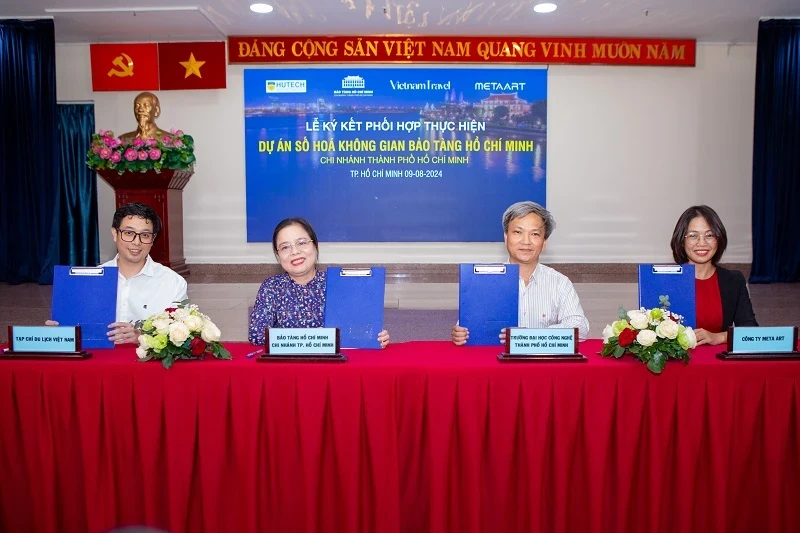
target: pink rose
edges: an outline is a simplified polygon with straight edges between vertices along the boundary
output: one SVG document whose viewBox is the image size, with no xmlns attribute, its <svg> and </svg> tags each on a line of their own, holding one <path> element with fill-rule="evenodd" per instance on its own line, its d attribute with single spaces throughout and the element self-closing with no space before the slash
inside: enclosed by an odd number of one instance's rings
<svg viewBox="0 0 800 533">
<path fill-rule="evenodd" d="M 111 151 L 108 147 L 104 147 L 99 151 L 99 156 L 103 159 L 109 159 L 111 155 Z"/>
<path fill-rule="evenodd" d="M 103 138 L 103 142 L 106 146 L 110 146 L 112 141 L 112 138 L 108 136 L 104 136 Z"/>
<path fill-rule="evenodd" d="M 163 144 L 167 145 L 172 142 L 172 138 L 169 136 L 163 136 L 161 140 Z"/>
<path fill-rule="evenodd" d="M 113 163 L 117 163 L 121 161 L 122 157 L 119 152 L 113 152 L 111 155 L 110 159 Z"/>
<path fill-rule="evenodd" d="M 111 148 L 115 148 L 121 145 L 122 144 L 120 140 L 113 137 L 110 146 Z"/>
<path fill-rule="evenodd" d="M 148 157 L 148 155 L 146 151 L 142 150 L 143 151 L 138 152 L 138 159 L 141 160 L 146 160 Z"/>
<path fill-rule="evenodd" d="M 92 152 L 95 154 L 99 154 L 101 148 L 102 147 L 96 144 L 93 144 L 92 147 Z"/>
<path fill-rule="evenodd" d="M 157 143 L 158 142 L 154 139 L 148 139 L 146 142 L 146 146 L 151 147 L 156 145 Z"/>
<path fill-rule="evenodd" d="M 137 137 L 137 138 L 134 139 L 132 144 L 133 144 L 134 147 L 138 148 L 142 147 L 145 143 L 146 142 L 142 139 Z"/>
<path fill-rule="evenodd" d="M 153 160 L 159 160 L 161 156 L 161 150 L 157 148 L 153 148 L 149 150 L 148 154 L 150 159 Z"/>
<path fill-rule="evenodd" d="M 175 135 L 179 136 L 183 136 L 184 134 L 185 133 L 181 130 L 177 130 L 175 133 Z"/>
<path fill-rule="evenodd" d="M 110 130 L 104 130 L 100 129 L 98 133 L 99 135 L 105 137 L 103 136 L 108 136 L 110 132 L 108 131 Z"/>
<path fill-rule="evenodd" d="M 179 148 L 183 147 L 183 143 L 180 139 L 176 139 L 174 143 L 174 146 L 178 148 Z"/>
<path fill-rule="evenodd" d="M 174 135 L 176 132 L 174 128 L 170 128 L 170 133 Z"/>
<path fill-rule="evenodd" d="M 133 161 L 137 159 L 137 153 L 136 149 L 132 148 L 128 148 L 124 153 L 124 157 L 129 161 Z"/>
</svg>

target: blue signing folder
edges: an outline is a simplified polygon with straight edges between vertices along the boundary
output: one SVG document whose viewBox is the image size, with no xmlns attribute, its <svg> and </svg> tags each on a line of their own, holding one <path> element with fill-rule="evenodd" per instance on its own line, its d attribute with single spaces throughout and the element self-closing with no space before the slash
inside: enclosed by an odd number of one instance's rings
<svg viewBox="0 0 800 533">
<path fill-rule="evenodd" d="M 648 309 L 660 306 L 660 296 L 668 296 L 670 304 L 668 310 L 684 317 L 683 325 L 695 328 L 696 324 L 695 289 L 695 266 L 690 264 L 678 265 L 666 265 L 640 264 L 638 277 L 639 305 Z"/>
<path fill-rule="evenodd" d="M 385 267 L 357 268 L 327 267 L 326 296 L 324 322 L 325 327 L 335 327 L 340 329 L 340 345 L 344 348 L 381 348 L 376 336 L 383 330 L 383 319 L 385 284 Z"/>
<path fill-rule="evenodd" d="M 81 325 L 82 348 L 113 348 L 113 342 L 107 338 L 108 325 L 116 321 L 116 307 L 118 272 L 118 267 L 83 267 L 55 266 L 54 276 L 51 318 L 63 326 Z"/>
<path fill-rule="evenodd" d="M 519 265 L 511 264 L 482 265 L 476 264 L 461 264 L 459 278 L 459 325 L 469 330 L 468 345 L 499 345 L 499 334 L 502 329 L 508 327 L 516 327 L 518 322 L 519 276 Z"/>
</svg>

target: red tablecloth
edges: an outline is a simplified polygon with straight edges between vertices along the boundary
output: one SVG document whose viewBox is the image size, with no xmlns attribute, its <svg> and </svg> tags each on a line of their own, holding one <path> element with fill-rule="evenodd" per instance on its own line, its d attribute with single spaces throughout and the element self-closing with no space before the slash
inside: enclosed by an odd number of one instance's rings
<svg viewBox="0 0 800 533">
<path fill-rule="evenodd" d="M 177 532 L 459 532 L 568 531 L 581 532 L 800 531 L 800 362 L 720 362 L 713 357 L 720 348 L 697 348 L 689 367 L 673 361 L 656 377 L 634 359 L 599 359 L 599 340 L 580 345 L 590 362 L 583 364 L 501 364 L 495 359 L 500 348 L 456 347 L 442 341 L 394 344 L 384 351 L 350 351 L 347 364 L 260 364 L 243 357 L 250 345 L 230 344 L 234 361 L 178 362 L 166 372 L 158 362 L 136 363 L 133 348 L 99 351 L 88 361 L 0 361 L 0 531 L 101 532 L 118 525 L 146 524 Z"/>
</svg>

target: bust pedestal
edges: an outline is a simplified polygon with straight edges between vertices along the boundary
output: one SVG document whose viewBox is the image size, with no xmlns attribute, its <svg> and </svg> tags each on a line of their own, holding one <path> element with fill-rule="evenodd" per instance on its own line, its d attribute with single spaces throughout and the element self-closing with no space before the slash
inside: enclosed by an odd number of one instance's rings
<svg viewBox="0 0 800 533">
<path fill-rule="evenodd" d="M 115 170 L 105 169 L 96 171 L 115 191 L 117 209 L 128 202 L 140 202 L 151 206 L 161 219 L 163 227 L 156 239 L 150 253 L 153 260 L 166 266 L 184 276 L 188 276 L 190 272 L 185 262 L 183 243 L 183 223 L 182 192 L 193 174 L 192 170 L 174 170 L 162 169 L 160 173 L 153 170 L 142 172 L 126 172 L 120 173 Z"/>
</svg>

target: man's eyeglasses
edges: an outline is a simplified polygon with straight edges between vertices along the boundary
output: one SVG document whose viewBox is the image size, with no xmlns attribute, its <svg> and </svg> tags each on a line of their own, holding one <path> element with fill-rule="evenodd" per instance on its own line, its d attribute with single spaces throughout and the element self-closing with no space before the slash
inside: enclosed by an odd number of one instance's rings
<svg viewBox="0 0 800 533">
<path fill-rule="evenodd" d="M 155 238 L 156 234 L 149 232 L 143 232 L 139 233 L 131 230 L 123 230 L 117 229 L 118 233 L 119 233 L 122 240 L 126 242 L 133 242 L 138 235 L 141 244 L 148 244 L 153 243 Z"/>
<path fill-rule="evenodd" d="M 703 237 L 705 241 L 710 243 L 716 241 L 717 236 L 710 232 L 704 233 L 706 234 L 701 234 L 697 232 L 688 232 L 685 237 L 686 240 L 693 244 L 699 242 L 700 238 Z"/>
<path fill-rule="evenodd" d="M 288 256 L 291 252 L 292 248 L 296 248 L 299 252 L 300 251 L 306 252 L 313 244 L 313 240 L 302 238 L 297 240 L 293 243 L 286 242 L 281 244 L 277 247 L 278 254 L 282 256 Z"/>
</svg>

